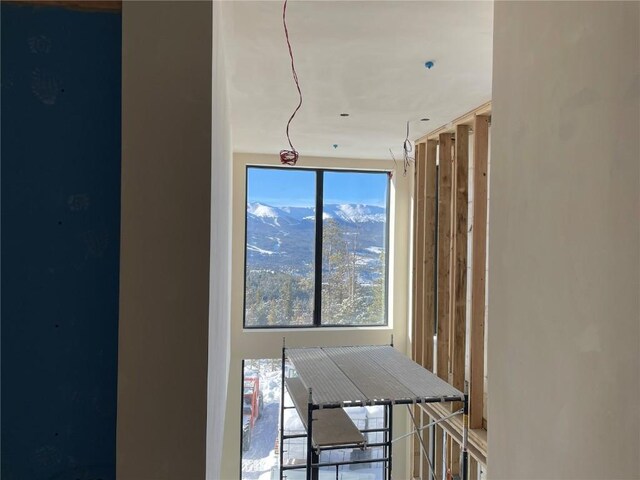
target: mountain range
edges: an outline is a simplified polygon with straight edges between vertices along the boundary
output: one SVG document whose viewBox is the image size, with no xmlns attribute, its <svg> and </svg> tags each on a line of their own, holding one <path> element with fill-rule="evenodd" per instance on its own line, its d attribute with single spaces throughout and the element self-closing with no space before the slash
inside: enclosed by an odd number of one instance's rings
<svg viewBox="0 0 640 480">
<path fill-rule="evenodd" d="M 315 239 L 315 207 L 282 206 L 278 207 L 259 202 L 247 203 L 246 227 L 247 231 L 247 264 L 250 269 L 270 269 L 302 274 L 306 274 L 313 262 Z M 361 204 L 324 204 L 323 209 L 323 218 L 326 222 L 331 219 L 345 239 L 356 244 L 356 255 L 360 264 L 374 266 L 380 262 L 380 254 L 384 248 L 386 229 L 386 209 L 378 206 Z"/>
<path fill-rule="evenodd" d="M 247 214 L 248 218 L 253 217 L 265 223 L 271 223 L 277 226 L 281 223 L 288 224 L 297 224 L 301 221 L 315 221 L 315 207 L 292 207 L 288 206 L 278 207 L 274 207 L 263 203 L 256 202 L 247 204 Z M 323 206 L 323 218 L 327 219 L 331 218 L 339 222 L 358 223 L 375 222 L 386 222 L 386 217 L 385 208 L 381 207 L 361 204 L 328 204 Z"/>
</svg>

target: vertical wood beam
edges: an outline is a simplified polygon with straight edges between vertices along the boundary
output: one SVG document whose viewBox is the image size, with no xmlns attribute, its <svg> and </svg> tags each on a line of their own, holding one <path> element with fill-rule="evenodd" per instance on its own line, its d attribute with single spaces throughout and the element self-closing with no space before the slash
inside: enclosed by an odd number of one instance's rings
<svg viewBox="0 0 640 480">
<path fill-rule="evenodd" d="M 423 361 L 423 352 L 424 342 L 423 338 L 424 322 L 424 296 L 425 292 L 424 285 L 425 270 L 424 266 L 425 244 L 425 191 L 426 179 L 425 144 L 416 144 L 415 169 L 417 173 L 415 198 L 416 206 L 415 240 L 416 244 L 415 254 L 414 293 L 415 311 L 414 322 L 416 326 L 414 342 L 415 346 L 414 353 L 414 360 L 421 365 Z"/>
<path fill-rule="evenodd" d="M 434 469 L 436 473 L 438 480 L 442 479 L 441 474 L 443 467 L 443 429 L 439 426 L 435 426 L 435 454 Z"/>
<path fill-rule="evenodd" d="M 443 434 L 443 479 L 450 480 L 450 438 L 446 431 L 444 431 Z"/>
<path fill-rule="evenodd" d="M 460 474 L 460 448 L 458 443 L 449 435 L 449 470 L 453 478 Z"/>
<path fill-rule="evenodd" d="M 455 255 L 456 243 L 455 239 L 456 235 L 456 202 L 457 198 L 456 191 L 456 176 L 455 145 L 456 141 L 455 132 L 452 134 L 451 157 L 451 211 L 450 221 L 451 235 L 451 244 L 449 260 L 449 269 L 450 273 L 449 278 L 449 332 L 448 336 L 449 346 L 449 364 L 447 381 L 451 384 L 453 383 L 452 374 L 454 327 L 454 323 L 453 319 L 455 312 Z M 448 404 L 452 409 L 458 405 Z"/>
<path fill-rule="evenodd" d="M 423 286 L 422 288 L 423 268 L 424 232 L 423 212 L 424 208 L 424 183 L 423 179 L 424 167 L 421 157 L 422 145 L 416 144 L 416 156 L 414 168 L 413 224 L 414 228 L 413 239 L 414 243 L 413 256 L 413 302 L 412 309 L 413 313 L 412 320 L 412 359 L 418 363 L 422 362 L 422 345 L 423 341 L 422 334 Z M 420 478 L 420 465 L 421 451 L 418 437 L 416 433 L 412 437 L 412 478 Z M 419 407 L 415 406 L 413 411 L 415 419 L 421 418 Z"/>
<path fill-rule="evenodd" d="M 433 339 L 436 322 L 436 235 L 436 182 L 437 168 L 436 164 L 437 150 L 437 141 L 429 140 L 422 147 L 425 151 L 425 171 L 424 240 L 425 244 L 423 262 L 424 266 L 423 293 L 424 306 L 423 313 L 424 318 L 423 337 L 423 360 L 422 365 L 428 370 L 433 371 L 434 361 L 434 343 Z"/>
<path fill-rule="evenodd" d="M 414 221 L 414 309 L 414 339 L 412 353 L 415 361 L 429 370 L 433 370 L 433 335 L 435 324 L 435 242 L 436 161 L 437 142 L 431 140 L 426 144 L 416 144 L 414 206 L 415 210 Z M 416 436 L 413 440 L 413 459 L 412 472 L 414 478 L 424 478 L 428 471 L 427 459 L 423 456 Z M 416 407 L 415 418 L 423 420 L 428 417 Z"/>
<path fill-rule="evenodd" d="M 413 284 L 412 285 L 412 313 L 411 317 L 412 321 L 411 326 L 411 356 L 415 361 L 416 355 L 416 327 L 416 310 L 417 304 L 416 300 L 417 294 L 417 284 L 416 280 L 417 262 L 417 232 L 416 230 L 417 226 L 418 212 L 417 204 L 418 190 L 417 185 L 418 171 L 417 164 L 414 164 L 413 195 L 413 238 L 412 236 L 413 244 L 412 275 Z"/>
<path fill-rule="evenodd" d="M 486 264 L 486 252 L 488 192 L 488 146 L 489 116 L 475 116 L 474 125 L 474 166 L 473 241 L 471 308 L 470 361 L 470 429 L 482 428 L 484 393 L 484 353 Z"/>
<path fill-rule="evenodd" d="M 468 480 L 478 480 L 478 463 L 476 459 L 471 456 L 469 456 L 469 476 Z M 462 480 L 466 480 L 468 479 L 464 479 Z"/>
<path fill-rule="evenodd" d="M 421 465 L 421 460 L 422 456 L 420 443 L 416 433 L 412 437 L 412 459 L 411 463 L 412 479 L 421 479 L 420 469 Z M 419 407 L 415 406 L 413 408 L 414 419 L 415 417 L 417 422 L 420 417 L 420 411 Z M 415 428 L 412 424 L 410 428 Z"/>
<path fill-rule="evenodd" d="M 448 382 L 449 356 L 449 331 L 450 299 L 450 262 L 452 243 L 451 218 L 452 196 L 452 164 L 451 151 L 452 141 L 451 134 L 444 134 L 439 135 L 439 178 L 438 209 L 438 250 L 437 309 L 437 375 Z"/>
<path fill-rule="evenodd" d="M 453 270 L 453 308 L 451 319 L 453 324 L 451 329 L 453 336 L 451 340 L 452 346 L 451 369 L 453 386 L 462 391 L 464 390 L 465 374 L 466 331 L 467 320 L 466 316 L 467 294 L 467 250 L 468 228 L 468 174 L 469 140 L 469 126 L 459 124 L 456 128 L 455 155 L 455 211 L 454 218 L 455 240 L 455 254 Z M 452 406 L 457 410 L 461 405 Z"/>
<path fill-rule="evenodd" d="M 431 476 L 428 462 L 428 458 L 423 455 L 421 457 L 421 474 L 420 478 L 423 480 L 429 480 Z M 426 427 L 422 432 L 423 439 L 428 453 L 430 452 L 430 429 Z M 428 415 L 424 410 L 420 409 L 421 411 L 421 421 L 420 423 L 421 427 L 429 423 L 430 419 Z"/>
</svg>

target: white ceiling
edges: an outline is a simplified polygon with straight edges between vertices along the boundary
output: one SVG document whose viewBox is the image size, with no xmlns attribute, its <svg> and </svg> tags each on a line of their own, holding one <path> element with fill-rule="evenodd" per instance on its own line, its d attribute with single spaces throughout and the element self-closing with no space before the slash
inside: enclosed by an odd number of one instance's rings
<svg viewBox="0 0 640 480">
<path fill-rule="evenodd" d="M 287 10 L 287 21 L 299 78 L 304 97 L 303 107 L 294 120 L 291 129 L 292 140 L 302 159 L 305 155 L 359 158 L 390 158 L 389 147 L 399 157 L 406 130 L 406 121 L 411 119 L 410 138 L 414 139 L 491 99 L 493 2 L 375 1 L 290 1 Z M 225 43 L 232 116 L 234 152 L 277 153 L 288 147 L 285 134 L 286 123 L 297 103 L 297 93 L 292 77 L 282 24 L 282 1 L 243 1 L 224 3 Z M 429 71 L 424 64 L 431 59 L 436 64 Z M 414 121 L 424 117 L 430 118 L 428 122 Z M 342 112 L 351 114 L 348 118 L 339 117 Z"/>
</svg>

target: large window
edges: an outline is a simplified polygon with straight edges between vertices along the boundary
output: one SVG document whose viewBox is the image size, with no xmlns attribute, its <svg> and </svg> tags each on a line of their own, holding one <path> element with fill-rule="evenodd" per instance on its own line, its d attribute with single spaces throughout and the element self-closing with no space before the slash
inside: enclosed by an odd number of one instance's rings
<svg viewBox="0 0 640 480">
<path fill-rule="evenodd" d="M 259 167 L 247 167 L 246 237 L 245 248 L 245 295 L 244 324 L 246 328 L 387 325 L 387 286 L 389 177 L 386 172 L 375 172 Z"/>
</svg>

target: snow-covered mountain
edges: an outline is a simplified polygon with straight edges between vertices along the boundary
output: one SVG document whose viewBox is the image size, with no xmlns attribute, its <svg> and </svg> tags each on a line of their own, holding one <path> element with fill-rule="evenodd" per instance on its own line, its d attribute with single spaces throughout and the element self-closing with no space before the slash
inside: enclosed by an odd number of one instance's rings
<svg viewBox="0 0 640 480">
<path fill-rule="evenodd" d="M 270 224 L 275 226 L 292 225 L 299 223 L 299 220 L 293 217 L 283 210 L 279 208 L 256 202 L 257 203 L 249 203 L 247 207 L 247 215 L 248 219 L 255 219 L 266 224 Z"/>
<path fill-rule="evenodd" d="M 249 203 L 247 210 L 249 213 L 258 217 L 274 218 L 278 218 L 278 212 L 276 208 L 266 205 L 259 203 Z"/>
<path fill-rule="evenodd" d="M 341 219 L 347 222 L 357 223 L 376 222 L 386 222 L 386 216 L 385 209 L 381 207 L 359 204 L 341 204 L 339 205 L 326 205 L 324 208 L 324 212 L 329 214 L 333 218 Z"/>
<path fill-rule="evenodd" d="M 315 207 L 275 207 L 257 202 L 247 204 L 248 217 L 253 216 L 260 218 L 265 223 L 279 224 L 283 222 L 289 224 L 294 224 L 296 220 L 315 221 Z M 355 223 L 378 222 L 386 222 L 386 216 L 385 209 L 382 207 L 360 204 L 328 204 L 323 206 L 323 218 L 326 219 L 332 218 L 340 221 Z"/>
<path fill-rule="evenodd" d="M 315 235 L 315 207 L 295 207 L 291 206 L 275 207 L 261 202 L 254 202 L 247 205 L 247 264 L 252 268 L 279 269 L 283 268 L 301 273 L 309 269 L 314 257 Z M 362 262 L 379 262 L 380 254 L 383 250 L 386 232 L 386 209 L 378 206 L 359 204 L 328 204 L 323 206 L 323 219 L 333 219 L 349 241 L 355 241 L 357 253 Z"/>
</svg>

